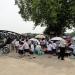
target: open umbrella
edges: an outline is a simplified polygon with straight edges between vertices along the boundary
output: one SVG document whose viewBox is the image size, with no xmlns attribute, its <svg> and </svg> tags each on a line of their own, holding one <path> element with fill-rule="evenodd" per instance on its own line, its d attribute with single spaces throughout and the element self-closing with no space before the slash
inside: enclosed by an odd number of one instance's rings
<svg viewBox="0 0 75 75">
<path fill-rule="evenodd" d="M 43 35 L 39 35 L 35 36 L 35 38 L 45 38 L 45 36 Z"/>
<path fill-rule="evenodd" d="M 37 39 L 33 38 L 29 39 L 32 41 L 39 41 Z"/>
<path fill-rule="evenodd" d="M 33 38 L 30 39 L 30 40 L 35 42 L 40 43 L 37 39 Z"/>
<path fill-rule="evenodd" d="M 55 37 L 51 38 L 52 41 L 56 40 L 60 41 L 61 40 L 65 40 L 63 38 L 59 37 Z"/>
<path fill-rule="evenodd" d="M 67 41 L 60 37 L 55 37 L 50 40 L 52 41 L 59 41 L 59 43 L 62 43 L 66 45 L 67 43 L 65 42 Z"/>
</svg>

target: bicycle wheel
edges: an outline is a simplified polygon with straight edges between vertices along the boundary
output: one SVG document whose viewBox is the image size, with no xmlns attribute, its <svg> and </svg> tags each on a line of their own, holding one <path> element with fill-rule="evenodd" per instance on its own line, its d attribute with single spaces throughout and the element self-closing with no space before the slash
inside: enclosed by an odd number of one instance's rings
<svg viewBox="0 0 75 75">
<path fill-rule="evenodd" d="M 3 54 L 8 54 L 10 51 L 11 50 L 7 47 L 4 47 L 3 50 Z"/>
</svg>

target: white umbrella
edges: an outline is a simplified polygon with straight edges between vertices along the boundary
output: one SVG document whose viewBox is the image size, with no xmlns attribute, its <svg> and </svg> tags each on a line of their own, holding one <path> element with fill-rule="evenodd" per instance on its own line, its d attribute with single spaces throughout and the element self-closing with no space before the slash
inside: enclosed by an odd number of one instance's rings
<svg viewBox="0 0 75 75">
<path fill-rule="evenodd" d="M 37 39 L 33 38 L 29 39 L 32 41 L 39 41 Z"/>
<path fill-rule="evenodd" d="M 37 39 L 33 38 L 30 39 L 30 40 L 35 42 L 40 43 Z"/>
<path fill-rule="evenodd" d="M 66 40 L 62 39 L 64 38 L 59 37 L 55 37 L 50 40 L 55 41 L 53 40 L 58 41 L 59 41 L 58 44 L 59 45 L 63 44 L 66 45 L 67 45 Z"/>
<path fill-rule="evenodd" d="M 61 40 L 65 40 L 63 38 L 59 37 L 54 37 L 50 40 L 54 40 L 52 41 L 56 40 L 60 41 Z"/>
<path fill-rule="evenodd" d="M 35 36 L 35 38 L 45 38 L 45 36 L 43 35 L 39 35 Z"/>
<path fill-rule="evenodd" d="M 75 37 L 72 37 L 72 40 L 75 40 Z"/>
</svg>

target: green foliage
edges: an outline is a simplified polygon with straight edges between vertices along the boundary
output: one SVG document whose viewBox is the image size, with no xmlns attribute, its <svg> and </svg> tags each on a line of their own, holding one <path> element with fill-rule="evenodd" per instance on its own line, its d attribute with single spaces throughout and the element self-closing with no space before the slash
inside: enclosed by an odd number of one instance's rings
<svg viewBox="0 0 75 75">
<path fill-rule="evenodd" d="M 71 33 L 68 34 L 72 37 L 75 37 L 75 31 L 74 31 Z"/>
<path fill-rule="evenodd" d="M 20 10 L 19 12 L 24 20 L 26 21 L 29 20 L 33 21 L 35 24 L 35 26 L 39 25 L 43 26 L 47 26 L 46 31 L 45 29 L 45 33 L 50 34 L 50 32 L 53 32 L 58 35 L 60 34 L 64 34 L 62 33 L 64 32 L 66 28 L 71 28 L 75 26 L 75 0 L 15 0 L 15 3 L 19 6 Z"/>
</svg>

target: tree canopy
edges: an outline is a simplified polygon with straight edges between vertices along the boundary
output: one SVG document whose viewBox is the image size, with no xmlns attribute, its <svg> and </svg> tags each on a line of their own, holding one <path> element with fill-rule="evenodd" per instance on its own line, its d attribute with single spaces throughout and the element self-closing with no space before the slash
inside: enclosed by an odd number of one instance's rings
<svg viewBox="0 0 75 75">
<path fill-rule="evenodd" d="M 30 21 L 30 20 L 34 22 L 36 27 L 38 25 L 45 26 L 47 27 L 44 32 L 44 33 L 49 34 L 51 33 L 49 32 L 52 32 L 57 35 L 63 34 L 63 32 L 64 32 L 66 28 L 71 28 L 75 26 L 75 0 L 15 0 L 15 4 L 17 4 L 20 9 L 19 14 L 21 14 L 22 18 L 26 21 Z"/>
</svg>

